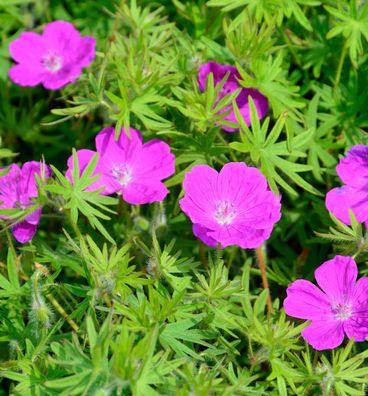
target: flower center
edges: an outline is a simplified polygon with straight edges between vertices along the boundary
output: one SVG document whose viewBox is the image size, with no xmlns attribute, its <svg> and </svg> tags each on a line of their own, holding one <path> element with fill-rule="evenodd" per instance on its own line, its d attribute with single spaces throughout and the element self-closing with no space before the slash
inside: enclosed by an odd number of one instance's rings
<svg viewBox="0 0 368 396">
<path fill-rule="evenodd" d="M 352 305 L 350 304 L 339 303 L 331 308 L 334 314 L 335 319 L 338 320 L 342 320 L 342 321 L 346 320 L 350 318 L 353 312 Z"/>
<path fill-rule="evenodd" d="M 60 70 L 62 66 L 62 58 L 59 56 L 53 53 L 47 53 L 42 59 L 42 63 L 45 68 L 49 71 L 52 72 L 56 72 Z"/>
<path fill-rule="evenodd" d="M 228 225 L 232 223 L 236 216 L 236 210 L 233 204 L 228 201 L 224 200 L 226 201 L 220 201 L 216 206 L 216 211 L 214 215 L 215 218 L 217 222 L 221 225 Z"/>
<path fill-rule="evenodd" d="M 125 164 L 121 164 L 114 166 L 112 170 L 111 171 L 112 176 L 118 181 L 118 183 L 124 186 L 128 185 L 131 182 L 132 178 L 132 173 L 129 167 Z"/>
</svg>

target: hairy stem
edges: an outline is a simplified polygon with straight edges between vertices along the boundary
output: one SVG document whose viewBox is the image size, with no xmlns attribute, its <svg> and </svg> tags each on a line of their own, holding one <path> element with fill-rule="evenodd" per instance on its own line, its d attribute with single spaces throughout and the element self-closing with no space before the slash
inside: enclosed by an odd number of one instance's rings
<svg viewBox="0 0 368 396">
<path fill-rule="evenodd" d="M 272 303 L 270 294 L 270 290 L 266 272 L 266 258 L 264 249 L 262 246 L 255 249 L 258 263 L 261 272 L 262 284 L 264 289 L 268 289 L 267 306 L 269 314 L 271 311 L 272 313 Z"/>
</svg>

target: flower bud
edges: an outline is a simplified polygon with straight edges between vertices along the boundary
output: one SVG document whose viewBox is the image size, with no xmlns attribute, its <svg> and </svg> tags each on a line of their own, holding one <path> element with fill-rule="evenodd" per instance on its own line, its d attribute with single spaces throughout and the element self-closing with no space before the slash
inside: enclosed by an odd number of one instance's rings
<svg viewBox="0 0 368 396">
<path fill-rule="evenodd" d="M 32 309 L 30 315 L 30 320 L 36 325 L 37 331 L 43 328 L 47 329 L 51 327 L 53 317 L 53 313 L 40 295 L 36 295 L 39 293 L 34 293 L 32 297 Z"/>
</svg>

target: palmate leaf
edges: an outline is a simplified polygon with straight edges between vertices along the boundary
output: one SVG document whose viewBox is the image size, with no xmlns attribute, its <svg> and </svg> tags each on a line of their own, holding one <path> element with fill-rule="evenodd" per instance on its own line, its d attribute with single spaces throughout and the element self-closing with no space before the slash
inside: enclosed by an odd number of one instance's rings
<svg viewBox="0 0 368 396">
<path fill-rule="evenodd" d="M 104 213 L 116 213 L 107 206 L 116 205 L 118 201 L 116 198 L 100 195 L 101 190 L 91 191 L 84 191 L 101 176 L 100 175 L 92 176 L 97 164 L 98 158 L 98 154 L 96 153 L 84 170 L 81 176 L 79 176 L 79 167 L 78 160 L 75 149 L 73 149 L 73 170 L 72 175 L 73 183 L 58 170 L 52 166 L 53 171 L 59 184 L 51 184 L 44 186 L 45 190 L 62 197 L 65 201 L 64 208 L 70 210 L 70 220 L 76 225 L 78 221 L 79 214 L 84 215 L 94 229 L 100 231 L 103 236 L 111 242 L 115 242 L 102 224 L 100 220 L 110 220 L 110 217 Z"/>
<path fill-rule="evenodd" d="M 172 91 L 179 101 L 176 105 L 175 105 L 182 114 L 192 120 L 196 123 L 196 128 L 203 132 L 214 125 L 222 124 L 230 127 L 234 126 L 232 122 L 222 119 L 231 112 L 230 106 L 233 100 L 238 96 L 240 89 L 238 89 L 225 95 L 219 100 L 220 93 L 229 75 L 225 75 L 221 81 L 215 85 L 214 82 L 214 77 L 212 73 L 209 73 L 206 80 L 206 87 L 204 92 L 200 92 L 199 90 L 197 81 L 193 80 L 192 85 L 188 90 L 180 87 L 173 87 Z"/>
<path fill-rule="evenodd" d="M 291 194 L 298 195 L 297 191 L 292 187 L 286 177 L 302 188 L 314 194 L 320 195 L 319 191 L 309 183 L 302 178 L 299 173 L 313 170 L 311 166 L 294 162 L 293 159 L 305 158 L 306 154 L 301 149 L 312 136 L 312 131 L 308 130 L 298 135 L 291 140 L 291 148 L 289 151 L 287 141 L 277 142 L 285 124 L 286 114 L 281 115 L 269 133 L 268 134 L 269 119 L 267 118 L 261 126 L 253 100 L 249 97 L 251 116 L 251 129 L 246 125 L 235 101 L 233 104 L 235 113 L 240 126 L 240 135 L 242 142 L 234 142 L 229 145 L 236 150 L 245 153 L 249 153 L 253 162 L 260 165 L 261 171 L 266 177 L 272 190 L 278 194 L 278 184 Z M 283 178 L 281 174 L 285 175 Z"/>
<path fill-rule="evenodd" d="M 321 123 L 320 130 L 330 130 L 334 129 L 339 132 L 343 132 L 347 142 L 342 141 L 337 141 L 335 147 L 342 147 L 344 143 L 349 147 L 354 144 L 367 144 L 368 138 L 366 131 L 368 124 L 366 111 L 368 100 L 368 92 L 365 88 L 368 83 L 367 73 L 363 72 L 359 74 L 353 68 L 349 72 L 347 81 L 344 83 L 341 82 L 336 89 L 325 84 L 316 85 L 314 89 L 320 97 L 320 105 L 326 112 L 319 115 Z"/>
<path fill-rule="evenodd" d="M 0 160 L 5 158 L 9 158 L 13 157 L 17 155 L 17 153 L 13 153 L 10 149 L 5 148 L 1 148 L 2 144 L 2 139 L 0 136 Z"/>
<path fill-rule="evenodd" d="M 245 65 L 258 58 L 264 58 L 266 54 L 274 53 L 278 48 L 276 45 L 276 34 L 275 36 L 276 26 L 273 24 L 268 25 L 264 24 L 259 24 L 250 14 L 247 8 L 229 23 L 225 18 L 224 23 L 224 30 L 226 38 L 226 48 L 228 48 L 236 59 L 242 59 Z M 210 41 L 207 38 L 206 42 Z M 201 39 L 204 41 L 205 37 Z M 233 57 L 227 56 L 231 59 Z"/>
<path fill-rule="evenodd" d="M 331 360 L 328 359 L 326 355 L 321 355 L 321 362 L 317 369 L 320 373 L 324 373 L 324 377 L 322 383 L 326 391 L 334 389 L 334 394 L 341 396 L 345 396 L 349 395 L 353 396 L 358 395 L 365 395 L 366 386 L 368 374 L 368 370 L 366 362 L 368 355 L 367 351 L 353 354 L 351 353 L 354 345 L 354 339 L 351 339 L 345 347 L 333 351 Z"/>
<path fill-rule="evenodd" d="M 324 113 L 318 113 L 319 95 L 315 95 L 313 99 L 309 103 L 304 120 L 304 130 L 311 130 L 312 137 L 307 142 L 304 149 L 307 151 L 308 158 L 307 162 L 312 168 L 312 172 L 315 178 L 322 183 L 324 182 L 322 176 L 325 170 L 325 168 L 330 169 L 336 164 L 337 160 L 334 156 L 329 153 L 330 148 L 335 148 L 336 144 L 332 143 L 334 139 L 332 135 L 333 131 L 332 129 L 323 128 L 323 124 L 319 120 L 324 117 Z M 298 134 L 303 132 L 303 128 L 294 121 L 294 127 Z"/>
<path fill-rule="evenodd" d="M 169 347 L 176 352 L 179 357 L 190 356 L 200 360 L 204 360 L 196 351 L 185 344 L 181 341 L 186 341 L 192 343 L 210 347 L 212 346 L 204 340 L 212 336 L 212 333 L 202 330 L 194 329 L 192 328 L 202 321 L 204 315 L 192 315 L 190 318 L 172 323 L 166 325 L 159 337 L 160 342 L 165 348 Z"/>
<path fill-rule="evenodd" d="M 131 115 L 136 116 L 144 124 L 147 129 L 157 130 L 170 129 L 172 125 L 171 122 L 159 115 L 159 110 L 168 103 L 167 98 L 158 94 L 154 89 L 151 89 L 139 96 L 132 99 L 128 99 L 127 89 L 121 80 L 119 80 L 120 97 L 111 92 L 107 91 L 104 93 L 116 107 L 117 111 L 109 116 L 114 120 L 116 120 L 116 137 L 119 136 L 121 128 L 124 127 L 127 131 L 130 126 L 130 121 Z"/>
<path fill-rule="evenodd" d="M 270 103 L 273 112 L 276 117 L 287 111 L 289 116 L 294 119 L 298 120 L 302 119 L 300 109 L 304 107 L 304 103 L 300 100 L 298 95 L 299 87 L 291 84 L 286 75 L 283 63 L 283 56 L 280 51 L 276 57 L 269 56 L 267 60 L 261 59 L 257 59 L 249 64 L 250 72 L 249 74 L 241 65 L 237 63 L 237 67 L 242 79 L 238 82 L 246 88 L 255 88 L 265 95 Z"/>
<path fill-rule="evenodd" d="M 258 23 L 265 21 L 269 23 L 273 20 L 276 20 L 278 26 L 280 26 L 284 18 L 289 18 L 293 15 L 298 22 L 298 23 L 306 29 L 311 31 L 312 28 L 301 7 L 306 6 L 316 6 L 320 4 L 320 1 L 316 0 L 211 0 L 206 3 L 209 6 L 221 7 L 223 11 L 230 11 L 237 8 L 247 6 L 251 13 L 255 16 Z"/>
<path fill-rule="evenodd" d="M 337 8 L 326 5 L 325 8 L 334 18 L 334 22 L 335 26 L 327 33 L 327 38 L 331 38 L 341 34 L 346 39 L 346 45 L 349 50 L 350 59 L 355 67 L 357 67 L 358 55 L 363 54 L 363 44 L 362 39 L 364 38 L 368 42 L 368 2 L 359 8 L 356 0 L 350 0 L 349 4 L 342 5 L 339 3 Z"/>
<path fill-rule="evenodd" d="M 368 245 L 367 241 L 368 235 L 364 230 L 363 225 L 357 221 L 353 212 L 350 208 L 349 211 L 350 221 L 351 225 L 349 226 L 343 223 L 330 213 L 330 216 L 335 226 L 336 227 L 329 227 L 329 233 L 314 232 L 319 237 L 334 242 L 338 245 L 336 250 L 341 251 L 342 254 L 357 257 L 360 253 L 364 253 L 368 251 Z"/>
</svg>

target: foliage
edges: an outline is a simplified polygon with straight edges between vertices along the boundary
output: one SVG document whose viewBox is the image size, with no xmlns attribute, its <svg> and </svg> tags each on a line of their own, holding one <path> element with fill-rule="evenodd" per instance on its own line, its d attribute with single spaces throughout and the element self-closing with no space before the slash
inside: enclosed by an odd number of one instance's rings
<svg viewBox="0 0 368 396">
<path fill-rule="evenodd" d="M 0 395 L 243 395 L 365 395 L 368 378 L 366 343 L 347 342 L 335 351 L 313 351 L 299 335 L 306 324 L 287 318 L 282 307 L 286 286 L 299 277 L 312 279 L 314 268 L 335 253 L 355 256 L 361 274 L 367 274 L 368 234 L 351 213 L 351 227 L 329 216 L 324 204 L 325 193 L 339 183 L 334 169 L 339 159 L 352 144 L 367 143 L 368 2 L 356 0 L 325 1 L 309 0 L 150 0 L 92 1 L 0 0 L 0 165 L 39 159 L 52 166 L 54 176 L 44 185 L 38 182 L 39 196 L 28 210 L 0 210 Z M 263 250 L 271 289 L 263 289 L 255 252 L 232 246 L 221 251 L 207 248 L 193 237 L 191 224 L 178 207 L 184 174 L 196 164 L 206 163 L 217 168 L 230 161 L 243 161 L 262 170 L 272 190 L 282 195 L 282 217 Z M 75 149 L 94 147 L 94 137 L 103 127 L 112 125 L 119 129 L 131 126 L 141 131 L 145 141 L 155 138 L 166 140 L 176 157 L 176 174 L 165 182 L 170 192 L 164 203 L 138 206 L 129 205 L 119 199 L 84 190 L 100 176 L 93 176 L 98 159 L 97 154 L 80 175 Z M 13 85 L 6 74 L 11 64 L 8 44 L 26 30 L 41 32 L 44 24 L 57 19 L 71 20 L 83 35 L 91 35 L 97 38 L 97 58 L 76 82 L 57 92 Z M 250 99 L 251 125 L 247 127 L 235 102 L 238 91 L 217 98 L 223 85 L 213 86 L 213 76 L 209 75 L 205 92 L 199 90 L 197 79 L 199 65 L 211 60 L 237 66 L 242 87 L 259 89 L 269 100 L 270 109 L 266 118 L 259 122 L 254 104 Z M 35 238 L 28 245 L 15 244 L 9 229 L 40 206 L 44 207 L 41 223 Z M 224 133 L 219 124 L 234 127 L 234 123 L 221 121 L 221 113 L 233 103 L 240 133 Z M 65 176 L 66 160 L 71 154 L 75 165 L 71 180 Z M 269 294 L 272 299 L 272 310 L 266 309 Z"/>
</svg>

